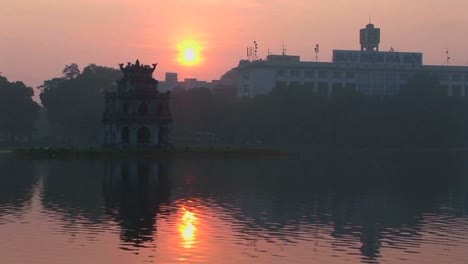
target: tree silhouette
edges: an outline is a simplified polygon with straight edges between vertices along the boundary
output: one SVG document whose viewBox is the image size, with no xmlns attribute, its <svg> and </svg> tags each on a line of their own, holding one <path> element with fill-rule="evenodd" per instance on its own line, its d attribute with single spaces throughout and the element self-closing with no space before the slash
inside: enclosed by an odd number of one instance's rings
<svg viewBox="0 0 468 264">
<path fill-rule="evenodd" d="M 79 66 L 73 64 L 65 67 L 63 71 L 65 77 L 52 79 L 44 81 L 43 85 L 39 87 L 41 90 L 40 98 L 42 103 L 48 110 L 48 116 L 54 131 L 62 143 L 75 144 L 98 144 L 101 132 L 101 118 L 103 110 L 104 91 L 108 89 L 115 89 L 116 85 L 115 81 L 119 79 L 121 75 L 120 70 L 91 64 L 84 68 L 82 72 L 76 75 Z"/>
<path fill-rule="evenodd" d="M 31 87 L 27 87 L 24 83 L 19 81 L 15 82 L 9 82 L 6 77 L 0 76 L 0 133 L 3 134 L 10 143 L 17 143 L 31 138 L 36 117 L 40 106 L 35 102 L 32 99 L 34 92 Z"/>
<path fill-rule="evenodd" d="M 62 72 L 63 76 L 67 79 L 72 79 L 77 77 L 80 73 L 80 71 L 78 65 L 75 63 L 71 63 L 73 64 L 67 65 L 65 66 Z"/>
</svg>

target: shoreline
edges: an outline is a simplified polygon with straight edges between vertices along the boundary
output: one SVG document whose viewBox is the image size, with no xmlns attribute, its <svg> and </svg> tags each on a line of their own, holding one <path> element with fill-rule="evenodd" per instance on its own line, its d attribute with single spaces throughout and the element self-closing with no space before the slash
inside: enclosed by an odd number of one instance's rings
<svg viewBox="0 0 468 264">
<path fill-rule="evenodd" d="M 135 157 L 142 158 L 248 158 L 271 157 L 280 157 L 289 156 L 292 154 L 275 149 L 247 148 L 217 148 L 185 147 L 166 150 L 164 149 L 119 149 L 97 148 L 20 148 L 2 151 L 6 153 L 15 153 L 17 157 L 31 159 L 56 159 L 107 158 L 131 158 Z"/>
</svg>

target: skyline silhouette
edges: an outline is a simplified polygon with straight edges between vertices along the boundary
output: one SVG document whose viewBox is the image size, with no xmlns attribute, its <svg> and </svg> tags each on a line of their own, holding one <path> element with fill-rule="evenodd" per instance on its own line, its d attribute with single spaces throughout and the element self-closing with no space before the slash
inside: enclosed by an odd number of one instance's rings
<svg viewBox="0 0 468 264">
<path fill-rule="evenodd" d="M 281 54 L 283 43 L 288 54 L 300 55 L 304 60 L 314 60 L 314 45 L 320 44 L 320 61 L 330 61 L 333 49 L 359 49 L 359 37 L 356 31 L 370 21 L 383 30 L 381 49 L 424 53 L 424 64 L 445 64 L 446 50 L 450 49 L 451 65 L 465 65 L 468 59 L 465 49 L 468 43 L 468 35 L 464 34 L 464 26 L 468 21 L 464 13 L 468 4 L 454 0 L 441 2 L 432 0 L 421 3 L 390 1 L 383 0 L 376 3 L 370 0 L 313 2 L 305 1 L 240 1 L 225 4 L 219 1 L 207 0 L 160 3 L 144 0 L 136 3 L 125 0 L 117 2 L 101 1 L 97 3 L 89 0 L 78 3 L 65 3 L 49 0 L 39 3 L 24 1 L 4 2 L 0 18 L 2 43 L 0 43 L 0 72 L 11 80 L 20 80 L 35 88 L 45 80 L 59 75 L 63 65 L 75 62 L 82 67 L 91 63 L 111 67 L 130 58 L 139 58 L 145 61 L 156 61 L 160 63 L 156 79 L 162 79 L 164 72 L 179 72 L 181 78 L 193 77 L 204 80 L 217 79 L 229 69 L 236 66 L 239 59 L 246 57 L 245 49 L 255 41 L 258 45 L 258 56 L 263 59 L 268 53 Z M 199 53 L 203 60 L 198 65 L 185 65 L 178 60 L 180 53 L 178 45 L 185 41 L 195 41 L 200 47 Z"/>
</svg>

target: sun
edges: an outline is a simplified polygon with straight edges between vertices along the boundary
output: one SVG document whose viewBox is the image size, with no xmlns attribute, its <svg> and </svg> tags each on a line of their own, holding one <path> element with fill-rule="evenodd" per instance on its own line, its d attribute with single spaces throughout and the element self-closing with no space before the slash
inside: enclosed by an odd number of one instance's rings
<svg viewBox="0 0 468 264">
<path fill-rule="evenodd" d="M 179 63 L 186 66 L 194 66 L 200 64 L 202 59 L 201 58 L 201 53 L 202 49 L 201 45 L 197 42 L 193 40 L 184 40 L 178 44 L 178 48 L 179 52 L 178 59 Z"/>
</svg>

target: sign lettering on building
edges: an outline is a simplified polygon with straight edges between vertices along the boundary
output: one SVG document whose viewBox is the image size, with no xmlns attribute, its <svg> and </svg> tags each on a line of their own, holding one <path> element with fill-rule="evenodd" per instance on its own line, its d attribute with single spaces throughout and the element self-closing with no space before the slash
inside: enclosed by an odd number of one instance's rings
<svg viewBox="0 0 468 264">
<path fill-rule="evenodd" d="M 422 53 L 398 52 L 386 52 L 364 51 L 357 51 L 337 50 L 333 50 L 333 62 L 338 63 L 358 63 L 381 64 L 411 65 L 422 65 L 423 55 Z"/>
</svg>

